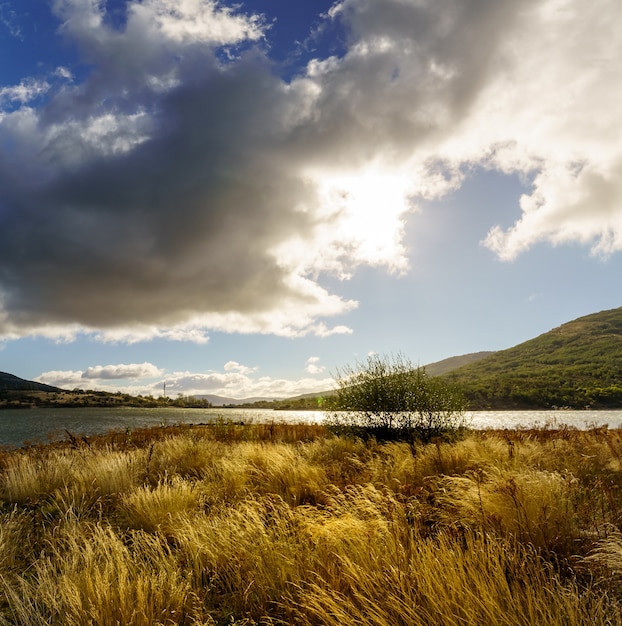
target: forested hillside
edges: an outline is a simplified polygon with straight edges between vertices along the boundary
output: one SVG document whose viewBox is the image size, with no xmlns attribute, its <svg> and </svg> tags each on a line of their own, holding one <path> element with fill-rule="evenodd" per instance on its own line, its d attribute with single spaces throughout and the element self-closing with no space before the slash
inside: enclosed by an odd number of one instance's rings
<svg viewBox="0 0 622 626">
<path fill-rule="evenodd" d="M 506 350 L 496 352 L 484 359 L 445 374 L 462 386 L 471 401 L 472 408 L 529 408 L 574 407 L 610 408 L 622 407 L 622 307 L 578 318 L 533 339 Z"/>
</svg>

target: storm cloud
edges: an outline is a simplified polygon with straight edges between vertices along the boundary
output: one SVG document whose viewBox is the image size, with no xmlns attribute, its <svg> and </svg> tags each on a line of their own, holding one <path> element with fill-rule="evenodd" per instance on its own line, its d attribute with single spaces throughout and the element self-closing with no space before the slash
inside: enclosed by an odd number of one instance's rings
<svg viewBox="0 0 622 626">
<path fill-rule="evenodd" d="M 492 225 L 484 244 L 502 258 L 511 259 L 539 241 L 581 241 L 602 254 L 622 249 L 622 141 L 610 130 L 621 126 L 622 8 L 617 0 L 509 0 L 427 0 L 348 0 L 335 4 L 325 19 L 327 27 L 345 31 L 345 48 L 341 55 L 315 59 L 286 81 L 269 58 L 269 30 L 263 17 L 241 13 L 208 0 L 130 0 L 122 25 L 106 19 L 104 5 L 86 0 L 56 0 L 60 36 L 78 47 L 88 73 L 80 80 L 65 68 L 0 90 L 0 322 L 0 334 L 7 338 L 36 334 L 66 338 L 84 331 L 105 339 L 132 341 L 158 336 L 205 342 L 208 330 L 325 335 L 350 329 L 325 320 L 348 313 L 357 304 L 327 291 L 321 280 L 327 273 L 345 279 L 363 263 L 398 272 L 408 271 L 404 225 L 418 198 L 435 198 L 458 186 L 471 167 L 480 166 L 531 177 L 533 191 L 521 199 L 522 218 L 507 231 Z"/>
</svg>

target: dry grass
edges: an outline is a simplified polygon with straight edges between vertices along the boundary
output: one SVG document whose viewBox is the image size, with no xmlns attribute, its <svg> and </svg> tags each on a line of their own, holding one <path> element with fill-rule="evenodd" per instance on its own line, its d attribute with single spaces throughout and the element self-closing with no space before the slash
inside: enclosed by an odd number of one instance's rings
<svg viewBox="0 0 622 626">
<path fill-rule="evenodd" d="M 0 624 L 174 625 L 243 624 L 437 625 L 622 624 L 622 497 L 622 432 L 599 429 L 587 432 L 561 430 L 472 433 L 461 442 L 421 445 L 365 443 L 327 436 L 320 427 L 293 426 L 220 424 L 215 427 L 155 429 L 122 437 L 112 434 L 95 441 L 17 451 L 2 457 L 0 480 Z"/>
<path fill-rule="evenodd" d="M 138 626 L 150 626 L 154 624 L 177 624 L 194 600 L 190 586 L 179 566 L 177 559 L 157 536 L 143 533 L 120 536 L 108 526 L 69 523 L 56 531 L 54 539 L 47 542 L 47 549 L 39 555 L 29 576 L 17 578 L 10 586 L 3 580 L 9 606 L 4 623 L 81 625 L 88 624 L 132 624 Z"/>
</svg>

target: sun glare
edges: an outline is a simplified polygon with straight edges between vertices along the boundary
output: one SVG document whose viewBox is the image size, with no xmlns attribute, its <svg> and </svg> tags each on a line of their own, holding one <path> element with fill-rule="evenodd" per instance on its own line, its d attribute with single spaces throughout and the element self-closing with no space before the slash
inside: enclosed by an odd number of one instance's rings
<svg viewBox="0 0 622 626">
<path fill-rule="evenodd" d="M 323 271 L 347 280 L 355 269 L 358 265 L 383 266 L 392 272 L 401 273 L 409 269 L 406 251 L 403 243 L 405 215 L 414 208 L 409 201 L 409 181 L 406 176 L 377 168 L 367 168 L 356 173 L 307 172 L 307 179 L 316 192 L 299 210 L 310 214 L 310 222 L 314 224 L 312 232 L 299 233 L 274 247 L 272 252 L 280 266 L 289 268 L 294 276 L 314 277 Z"/>
<path fill-rule="evenodd" d="M 401 175 L 368 170 L 355 174 L 324 177 L 320 184 L 320 195 L 322 202 L 322 210 L 336 217 L 334 240 L 343 244 L 354 262 L 386 266 L 392 271 L 403 271 L 407 269 L 407 261 L 403 244 L 404 215 L 411 209 L 408 200 L 408 181 Z"/>
</svg>

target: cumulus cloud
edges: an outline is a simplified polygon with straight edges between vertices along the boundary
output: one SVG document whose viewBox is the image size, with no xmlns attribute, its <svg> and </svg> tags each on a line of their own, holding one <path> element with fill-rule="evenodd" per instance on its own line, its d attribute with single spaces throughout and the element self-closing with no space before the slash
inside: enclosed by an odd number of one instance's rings
<svg viewBox="0 0 622 626">
<path fill-rule="evenodd" d="M 248 374 L 253 372 L 258 369 L 255 367 L 251 367 L 245 366 L 235 361 L 228 361 L 224 366 L 224 370 L 227 372 L 238 372 L 242 374 Z"/>
<path fill-rule="evenodd" d="M 622 6 L 609 0 L 598 0 L 588 6 L 576 0 L 535 0 L 497 3 L 484 0 L 409 3 L 402 1 L 344 0 L 333 10 L 350 24 L 351 43 L 346 58 L 321 64 L 318 73 L 346 85 L 342 90 L 323 91 L 330 99 L 332 111 L 350 108 L 355 111 L 351 124 L 366 127 L 379 146 L 387 146 L 386 137 L 403 162 L 411 162 L 413 173 L 427 164 L 434 164 L 432 170 L 418 170 L 417 193 L 436 196 L 461 183 L 464 174 L 473 164 L 527 176 L 532 180 L 532 191 L 521 198 L 522 217 L 508 230 L 494 225 L 484 243 L 503 259 L 510 260 L 542 240 L 557 244 L 575 241 L 590 245 L 595 253 L 608 254 L 622 249 L 622 142 L 610 129 L 620 126 L 622 114 L 617 104 L 622 94 L 622 41 L 618 35 L 622 22 Z M 435 179 L 430 175 L 440 163 L 446 172 Z M 375 83 L 373 93 L 364 88 Z M 370 70 L 363 78 L 362 67 Z"/>
<path fill-rule="evenodd" d="M 255 368 L 246 367 L 236 363 L 234 367 L 227 363 L 223 372 L 213 371 L 205 373 L 177 373 L 166 377 L 166 385 L 167 393 L 199 396 L 204 395 L 216 395 L 229 398 L 240 399 L 257 397 L 268 398 L 285 398 L 308 393 L 321 393 L 334 387 L 334 380 L 330 378 L 319 379 L 315 378 L 285 379 L 260 375 Z"/>
<path fill-rule="evenodd" d="M 43 373 L 34 379 L 37 382 L 54 386 L 61 388 L 70 389 L 81 387 L 83 383 L 83 372 L 80 370 L 75 371 L 71 370 L 54 370 Z"/>
<path fill-rule="evenodd" d="M 78 388 L 146 395 L 160 395 L 166 383 L 166 395 L 216 395 L 237 399 L 253 397 L 284 398 L 312 392 L 322 392 L 333 388 L 334 382 L 332 378 L 305 377 L 289 379 L 264 376 L 259 372 L 257 367 L 244 365 L 235 361 L 230 361 L 224 364 L 222 370 L 211 370 L 207 372 L 168 372 L 148 362 L 137 364 L 118 364 L 89 366 L 84 370 L 57 370 L 44 372 L 33 380 L 66 389 Z M 325 369 L 317 365 L 317 357 L 313 357 L 307 362 L 314 367 L 306 371 L 315 376 Z"/>
<path fill-rule="evenodd" d="M 0 335 L 11 338 L 32 334 L 69 336 L 85 331 L 105 340 L 132 341 L 156 336 L 206 341 L 209 330 L 274 333 L 289 336 L 350 332 L 346 325 L 328 322 L 357 306 L 321 285 L 325 273 L 346 279 L 363 263 L 400 273 L 408 270 L 404 223 L 419 198 L 434 198 L 456 188 L 473 165 L 526 174 L 534 187 L 521 200 L 522 217 L 508 229 L 492 226 L 484 244 L 505 260 L 513 258 L 539 241 L 584 243 L 605 255 L 622 249 L 622 142 L 612 130 L 621 126 L 622 5 L 616 0 L 421 0 L 344 0 L 334 5 L 325 22 L 346 32 L 343 54 L 314 58 L 291 79 L 283 80 L 269 59 L 269 31 L 262 18 L 209 0 L 129 0 L 121 26 L 106 18 L 104 4 L 87 0 L 55 0 L 61 35 L 78 48 L 89 73 L 79 82 L 67 67 L 57 73 L 58 85 L 37 95 L 33 79 L 3 92 L 13 105 L 0 114 Z"/>
<path fill-rule="evenodd" d="M 82 379 L 96 379 L 107 380 L 124 379 L 147 378 L 160 377 L 165 372 L 151 363 L 145 362 L 141 364 L 125 364 L 101 366 L 101 365 L 87 368 L 82 375 Z"/>
<path fill-rule="evenodd" d="M 111 381 L 131 381 L 139 379 L 144 380 L 159 378 L 164 375 L 164 371 L 151 363 L 145 362 L 140 364 L 133 364 L 99 365 L 86 368 L 86 370 L 68 371 L 57 370 L 45 372 L 36 378 L 36 381 L 64 388 L 82 387 L 88 381 L 88 388 L 105 389 L 107 384 Z"/>
<path fill-rule="evenodd" d="M 307 358 L 307 364 L 305 370 L 310 374 L 315 375 L 321 373 L 325 370 L 324 366 L 319 365 L 320 357 L 315 356 Z"/>
</svg>

